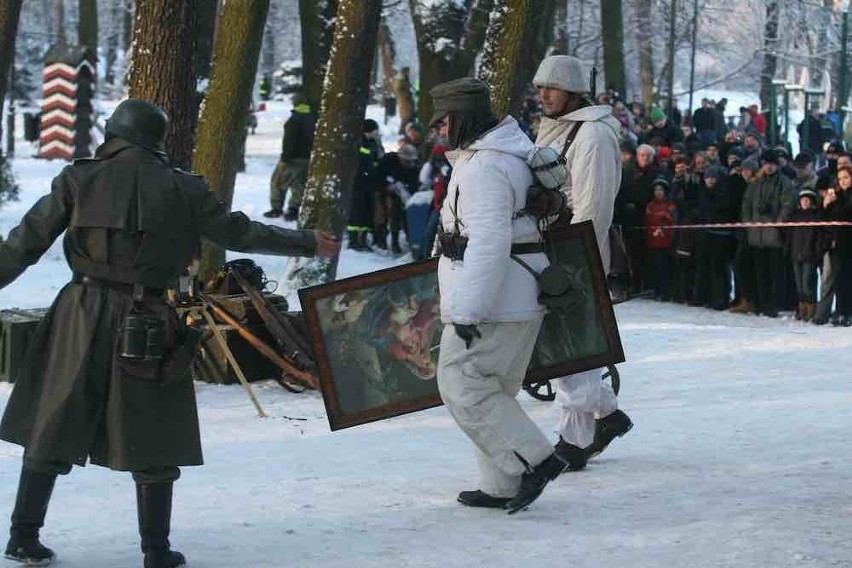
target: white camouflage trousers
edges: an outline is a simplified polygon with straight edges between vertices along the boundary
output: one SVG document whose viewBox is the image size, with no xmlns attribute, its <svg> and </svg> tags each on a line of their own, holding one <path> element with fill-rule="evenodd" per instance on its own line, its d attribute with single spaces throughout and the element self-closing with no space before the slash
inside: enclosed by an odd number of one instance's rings
<svg viewBox="0 0 852 568">
<path fill-rule="evenodd" d="M 599 368 L 556 379 L 556 394 L 555 403 L 559 409 L 560 415 L 558 430 L 561 437 L 567 442 L 581 448 L 587 448 L 594 440 L 595 419 L 609 415 L 618 408 L 617 398 L 609 383 L 601 380 L 603 369 Z"/>
<path fill-rule="evenodd" d="M 468 350 L 450 323 L 446 325 L 442 335 L 437 377 L 441 397 L 456 422 L 475 445 L 479 472 L 480 490 L 495 497 L 511 497 L 516 494 L 523 474 L 526 470 L 524 462 L 535 467 L 553 452 L 553 446 L 547 437 L 523 410 L 516 398 L 524 379 L 541 323 L 539 318 L 530 322 L 488 323 L 477 325 L 482 337 L 475 339 Z"/>
</svg>

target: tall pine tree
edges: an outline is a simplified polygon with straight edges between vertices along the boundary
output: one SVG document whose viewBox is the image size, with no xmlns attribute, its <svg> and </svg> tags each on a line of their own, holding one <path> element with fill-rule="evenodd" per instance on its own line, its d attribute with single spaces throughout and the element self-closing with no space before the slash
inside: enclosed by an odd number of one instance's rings
<svg viewBox="0 0 852 568">
<path fill-rule="evenodd" d="M 136 17 L 133 37 L 136 48 L 133 53 L 129 78 L 129 97 L 147 100 L 162 107 L 170 118 L 166 139 L 167 150 L 174 164 L 187 169 L 190 165 L 198 106 L 195 95 L 196 81 L 193 65 L 194 30 L 196 13 L 196 0 L 185 0 L 178 2 L 171 0 L 138 0 L 136 4 Z"/>
<path fill-rule="evenodd" d="M 362 55 L 375 53 L 382 5 L 381 0 L 339 0 L 334 36 L 314 143 L 308 179 L 300 211 L 299 227 L 323 229 L 340 236 L 346 225 L 352 188 L 358 165 L 358 150 L 361 143 L 364 118 L 370 90 L 370 80 L 373 58 Z M 293 258 L 287 279 L 294 288 L 334 280 L 337 266 L 337 258 L 330 260 Z"/>
<path fill-rule="evenodd" d="M 227 2 L 223 5 L 214 42 L 210 81 L 202 111 L 198 123 L 197 141 L 193 161 L 194 170 L 204 176 L 211 190 L 230 207 L 232 201 L 241 145 L 246 137 L 246 122 L 258 65 L 264 27 L 269 7 L 269 0 L 244 0 L 240 2 Z M 204 278 L 225 261 L 225 250 L 204 244 L 199 274 Z"/>
</svg>

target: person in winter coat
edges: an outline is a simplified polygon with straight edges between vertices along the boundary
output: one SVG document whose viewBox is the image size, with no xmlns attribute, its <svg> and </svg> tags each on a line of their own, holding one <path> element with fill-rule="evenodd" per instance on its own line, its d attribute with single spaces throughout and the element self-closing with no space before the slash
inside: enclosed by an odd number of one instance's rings
<svg viewBox="0 0 852 568">
<path fill-rule="evenodd" d="M 775 228 L 749 228 L 747 232 L 748 244 L 752 250 L 755 267 L 755 286 L 754 311 L 772 317 L 777 317 L 780 300 L 780 287 L 783 281 L 785 270 L 781 239 L 779 229 Z M 763 163 L 757 181 L 748 187 L 743 199 L 742 210 L 742 221 L 747 222 L 775 222 L 780 220 L 785 197 L 792 189 L 792 182 L 778 171 L 778 159 L 774 150 L 767 150 L 761 155 Z"/>
<path fill-rule="evenodd" d="M 382 157 L 376 168 L 377 190 L 375 201 L 373 236 L 375 246 L 382 250 L 387 250 L 387 234 L 391 235 L 391 249 L 394 254 L 402 254 L 399 237 L 405 226 L 404 206 L 409 197 L 416 192 L 419 186 L 418 150 L 412 145 L 404 145 L 396 152 L 390 152 Z"/>
<path fill-rule="evenodd" d="M 813 318 L 816 307 L 816 286 L 818 274 L 818 267 L 825 249 L 825 229 L 821 227 L 791 227 L 783 233 L 789 251 L 793 269 L 798 300 L 798 305 L 795 315 L 796 319 L 809 321 Z M 800 191 L 797 207 L 788 218 L 789 222 L 813 222 L 822 220 L 823 214 L 818 208 L 818 197 L 813 188 L 805 188 Z"/>
<path fill-rule="evenodd" d="M 676 224 L 678 216 L 676 203 L 669 198 L 670 188 L 668 181 L 663 178 L 658 178 L 654 183 L 654 197 L 646 207 L 644 222 L 648 247 L 649 284 L 654 291 L 655 299 L 666 301 L 669 299 L 669 285 L 670 271 L 669 267 L 674 239 L 674 232 L 670 227 Z"/>
<path fill-rule="evenodd" d="M 272 177 L 270 185 L 270 210 L 264 213 L 264 217 L 271 218 L 283 216 L 286 221 L 293 221 L 297 219 L 305 184 L 306 184 L 316 125 L 317 116 L 307 103 L 303 93 L 299 92 L 293 96 L 293 107 L 291 115 L 285 123 L 281 155 Z M 287 212 L 283 212 L 284 202 L 289 189 L 290 197 Z"/>
<path fill-rule="evenodd" d="M 636 151 L 636 160 L 624 168 L 614 207 L 614 222 L 624 228 L 642 226 L 645 208 L 653 196 L 653 181 L 663 174 L 654 160 L 655 152 L 652 146 L 643 143 Z M 631 267 L 631 293 L 640 293 L 643 289 L 644 263 L 647 247 L 643 230 L 629 229 L 624 231 L 624 242 Z"/>
<path fill-rule="evenodd" d="M 136 483 L 140 533 L 146 568 L 174 567 L 186 562 L 180 553 L 170 550 L 168 541 L 173 483 L 180 475 L 179 466 L 202 465 L 202 459 L 194 389 L 189 369 L 194 349 L 185 328 L 162 293 L 173 284 L 195 254 L 201 237 L 227 249 L 268 254 L 333 256 L 339 248 L 331 236 L 317 232 L 288 230 L 252 222 L 242 212 L 229 213 L 201 177 L 171 168 L 163 146 L 168 120 L 162 109 L 142 100 L 130 99 L 120 103 L 106 123 L 105 140 L 92 158 L 77 160 L 53 179 L 51 193 L 38 200 L 0 246 L 0 286 L 6 286 L 37 261 L 64 230 L 64 250 L 74 279 L 62 289 L 35 334 L 0 423 L 0 438 L 24 447 L 24 458 L 5 557 L 27 564 L 48 565 L 55 555 L 38 540 L 57 475 L 69 473 L 73 465 L 93 464 L 132 473 Z M 132 331 L 142 331 L 141 345 L 134 340 Z"/>
<path fill-rule="evenodd" d="M 693 296 L 692 289 L 695 279 L 695 245 L 696 231 L 689 229 L 684 230 L 676 230 L 674 234 L 672 273 L 670 291 L 672 300 L 681 303 L 687 303 Z M 698 195 L 702 188 L 702 182 L 700 177 L 690 171 L 690 160 L 687 156 L 683 155 L 675 159 L 675 172 L 671 182 L 671 198 L 677 206 L 678 212 L 678 224 L 687 225 L 695 222 L 695 213 L 697 206 Z"/>
<path fill-rule="evenodd" d="M 381 146 L 378 123 L 371 119 L 365 119 L 363 127 L 363 136 L 359 151 L 358 169 L 353 184 L 347 229 L 348 235 L 348 247 L 353 250 L 360 251 L 368 251 L 367 236 L 373 227 L 374 207 L 374 199 L 378 188 L 377 167 L 383 153 Z"/>
<path fill-rule="evenodd" d="M 715 310 L 725 310 L 729 308 L 730 278 L 728 263 L 733 254 L 735 241 L 732 230 L 711 229 L 699 231 L 696 237 L 696 263 L 694 293 L 691 304 L 708 307 Z M 695 222 L 702 224 L 726 223 L 733 221 L 737 214 L 732 209 L 727 184 L 727 177 L 722 167 L 714 164 L 705 170 L 702 189 L 699 193 L 695 213 Z"/>
<path fill-rule="evenodd" d="M 757 296 L 756 287 L 753 251 L 748 242 L 747 229 L 738 229 L 735 234 L 737 241 L 733 264 L 736 302 L 729 308 L 732 313 L 746 314 L 754 311 L 754 300 Z M 739 220 L 742 221 L 743 203 L 749 187 L 758 180 L 757 175 L 760 170 L 759 161 L 750 158 L 743 161 L 739 168 L 735 179 L 729 179 L 729 187 L 733 193 L 732 200 L 732 205 L 739 214 Z"/>
<path fill-rule="evenodd" d="M 701 107 L 696 110 L 692 118 L 692 126 L 702 146 L 706 147 L 707 144 L 718 141 L 719 135 L 716 129 L 716 118 L 713 106 L 709 99 L 703 98 L 701 102 Z"/>
<path fill-rule="evenodd" d="M 599 250 L 606 272 L 610 265 L 610 247 L 608 233 L 613 220 L 616 193 L 620 185 L 619 125 L 608 106 L 590 104 L 587 98 L 589 74 L 580 60 L 572 56 L 556 55 L 543 59 L 532 81 L 538 89 L 544 112 L 536 145 L 554 147 L 564 156 L 567 173 L 564 190 L 574 223 L 592 220 Z M 601 368 L 556 379 L 557 391 L 555 402 L 560 411 L 559 438 L 556 449 L 572 469 L 583 469 L 587 459 L 602 452 L 613 439 L 624 435 L 632 426 L 629 416 L 618 408 L 618 401 L 609 384 L 601 380 Z M 643 218 L 646 200 L 637 205 L 639 223 Z"/>
<path fill-rule="evenodd" d="M 836 300 L 837 318 L 836 325 L 852 326 L 852 235 L 847 227 L 832 228 L 828 242 L 828 262 L 824 269 L 827 273 L 823 281 L 823 290 L 813 320 L 814 324 L 826 324 L 831 314 L 832 303 Z M 852 167 L 843 166 L 838 169 L 835 185 L 827 191 L 823 204 L 825 211 L 825 219 L 832 221 L 852 221 Z"/>
<path fill-rule="evenodd" d="M 661 138 L 662 145 L 670 147 L 676 142 L 680 142 L 684 141 L 684 137 L 679 127 L 670 120 L 662 109 L 653 106 L 649 116 L 650 122 L 650 128 L 646 130 L 642 138 L 643 142 L 647 143 L 656 138 Z"/>
<path fill-rule="evenodd" d="M 438 85 L 430 91 L 435 113 L 429 125 L 439 125 L 447 134 L 447 157 L 454 168 L 441 213 L 442 250 L 438 268 L 441 319 L 445 325 L 441 339 L 437 378 L 441 397 L 457 424 L 475 445 L 479 474 L 479 489 L 459 493 L 458 501 L 471 507 L 505 508 L 512 514 L 529 505 L 565 467 L 545 435 L 523 410 L 516 398 L 525 376 L 544 314 L 538 302 L 538 286 L 534 276 L 509 256 L 514 251 L 534 270 L 540 271 L 547 266 L 547 259 L 538 245 L 539 235 L 534 218 L 518 213 L 525 207 L 527 190 L 534 178 L 524 160 L 534 147 L 512 117 L 498 119 L 491 109 L 489 89 L 483 81 L 465 78 Z"/>
</svg>

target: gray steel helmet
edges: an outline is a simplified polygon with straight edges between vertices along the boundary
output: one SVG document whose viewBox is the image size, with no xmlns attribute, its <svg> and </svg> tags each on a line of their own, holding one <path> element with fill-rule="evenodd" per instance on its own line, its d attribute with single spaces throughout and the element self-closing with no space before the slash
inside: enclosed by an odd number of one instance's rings
<svg viewBox="0 0 852 568">
<path fill-rule="evenodd" d="M 160 152 L 165 152 L 165 137 L 168 124 L 168 117 L 163 109 L 147 101 L 136 99 L 127 99 L 119 104 L 106 122 L 105 132 L 108 140 L 111 137 L 119 137 L 143 148 Z"/>
</svg>

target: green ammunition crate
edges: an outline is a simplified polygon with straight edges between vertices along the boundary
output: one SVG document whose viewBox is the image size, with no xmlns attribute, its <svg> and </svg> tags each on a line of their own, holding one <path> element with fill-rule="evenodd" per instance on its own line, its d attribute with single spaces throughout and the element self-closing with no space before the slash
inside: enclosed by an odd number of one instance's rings
<svg viewBox="0 0 852 568">
<path fill-rule="evenodd" d="M 32 336 L 47 311 L 47 307 L 42 309 L 12 309 L 0 310 L 0 380 L 8 382 L 14 382 L 19 368 L 23 361 Z"/>
</svg>

